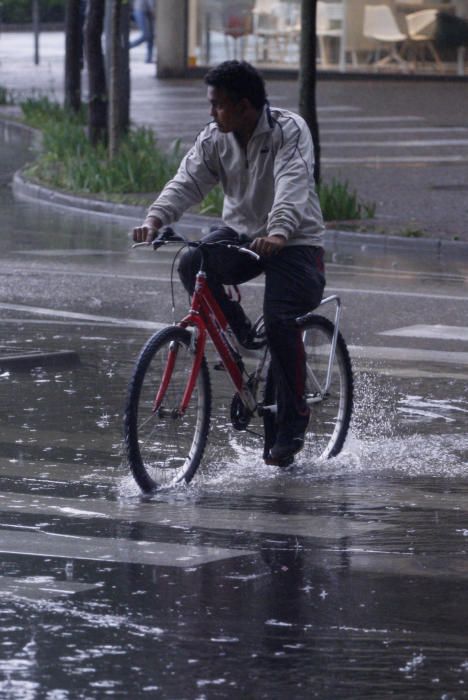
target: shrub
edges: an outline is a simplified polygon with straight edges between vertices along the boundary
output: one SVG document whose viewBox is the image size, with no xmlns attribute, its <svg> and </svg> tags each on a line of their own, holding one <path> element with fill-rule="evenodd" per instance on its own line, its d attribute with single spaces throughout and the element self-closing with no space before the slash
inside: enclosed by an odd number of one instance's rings
<svg viewBox="0 0 468 700">
<path fill-rule="evenodd" d="M 50 186 L 71 191 L 96 194 L 100 193 L 117 194 L 140 192 L 153 192 L 161 189 L 176 171 L 180 157 L 180 143 L 176 142 L 168 155 L 164 153 L 158 148 L 156 136 L 149 128 L 139 128 L 131 131 L 123 139 L 117 156 L 110 161 L 105 146 L 101 145 L 94 147 L 89 143 L 85 132 L 83 115 L 75 116 L 46 98 L 28 98 L 21 105 L 27 123 L 42 130 L 43 136 L 43 152 L 29 170 L 30 174 Z"/>
<path fill-rule="evenodd" d="M 333 178 L 330 184 L 322 183 L 318 186 L 318 193 L 323 214 L 325 221 L 346 220 L 351 220 L 374 217 L 376 208 L 375 204 L 359 202 L 356 192 L 350 192 L 348 182 L 340 182 Z"/>
</svg>

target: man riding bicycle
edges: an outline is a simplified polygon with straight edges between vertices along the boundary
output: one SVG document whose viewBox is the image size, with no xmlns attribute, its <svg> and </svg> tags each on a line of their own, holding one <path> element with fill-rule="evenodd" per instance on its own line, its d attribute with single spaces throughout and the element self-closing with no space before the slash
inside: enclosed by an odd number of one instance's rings
<svg viewBox="0 0 468 700">
<path fill-rule="evenodd" d="M 211 246 L 204 249 L 204 267 L 209 285 L 240 343 L 248 345 L 251 325 L 239 303 L 229 298 L 223 287 L 244 282 L 265 273 L 264 314 L 265 329 L 271 354 L 273 378 L 276 390 L 277 410 L 275 424 L 266 437 L 264 459 L 269 464 L 287 464 L 303 446 L 310 412 L 303 398 L 305 381 L 305 352 L 301 332 L 295 322 L 296 318 L 319 305 L 325 284 L 323 257 L 323 219 L 313 177 L 313 144 L 309 129 L 303 119 L 294 112 L 269 107 L 263 79 L 255 68 L 246 62 L 227 61 L 208 71 L 205 80 L 213 120 L 202 130 L 174 176 L 151 206 L 143 224 L 132 231 L 135 242 L 152 242 L 160 228 L 178 220 L 187 209 L 200 202 L 215 185 L 220 184 L 224 192 L 223 221 L 202 239 L 211 242 L 231 240 L 234 244 L 249 241 L 251 249 L 261 257 L 259 261 L 223 246 Z M 185 287 L 192 294 L 196 274 L 200 266 L 200 250 L 190 248 L 181 259 L 178 272 Z"/>
</svg>

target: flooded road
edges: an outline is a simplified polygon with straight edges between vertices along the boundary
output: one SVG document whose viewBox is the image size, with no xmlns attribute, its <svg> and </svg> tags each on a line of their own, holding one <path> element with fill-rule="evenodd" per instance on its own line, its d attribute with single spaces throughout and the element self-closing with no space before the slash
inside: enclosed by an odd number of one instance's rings
<svg viewBox="0 0 468 700">
<path fill-rule="evenodd" d="M 384 698 L 458 700 L 468 697 L 468 650 L 466 624 L 468 521 L 467 513 L 468 339 L 466 334 L 467 266 L 463 259 L 395 258 L 352 249 L 328 255 L 328 291 L 341 293 L 344 304 L 343 332 L 350 346 L 356 375 L 356 410 L 349 439 L 341 456 L 321 464 L 299 463 L 290 473 L 263 465 L 258 439 L 231 431 L 228 416 L 231 393 L 222 373 L 214 373 L 216 408 L 208 453 L 193 485 L 143 500 L 125 467 L 121 441 L 122 409 L 133 362 L 150 332 L 171 320 L 170 271 L 172 252 L 130 251 L 126 234 L 132 223 L 95 219 L 13 200 L 7 182 L 24 157 L 17 144 L 2 145 L 0 204 L 0 356 L 67 350 L 77 352 L 79 363 L 0 370 L 0 697 L 28 700 L 119 697 L 132 698 L 265 698 L 378 699 Z M 261 303 L 262 280 L 246 286 L 243 299 L 253 315 Z M 184 310 L 185 298 L 176 284 L 177 316 Z"/>
</svg>

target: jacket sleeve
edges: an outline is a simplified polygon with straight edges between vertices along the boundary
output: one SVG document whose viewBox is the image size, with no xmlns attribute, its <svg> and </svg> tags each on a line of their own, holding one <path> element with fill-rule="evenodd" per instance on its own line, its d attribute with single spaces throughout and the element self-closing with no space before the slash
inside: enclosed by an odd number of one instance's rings
<svg viewBox="0 0 468 700">
<path fill-rule="evenodd" d="M 313 174 L 314 159 L 312 138 L 309 130 L 303 119 L 296 115 L 289 119 L 281 127 L 281 138 L 279 147 L 275 157 L 274 168 L 274 198 L 272 207 L 268 217 L 267 230 L 267 235 L 281 235 L 288 238 L 298 229 L 310 198 L 316 196 Z"/>
<path fill-rule="evenodd" d="M 203 200 L 208 193 L 219 181 L 217 162 L 214 151 L 214 145 L 208 129 L 204 129 L 198 136 L 193 146 L 183 159 L 176 174 L 166 185 L 155 201 L 148 210 L 147 219 L 154 216 L 159 218 L 164 226 L 178 220 L 187 209 Z"/>
</svg>

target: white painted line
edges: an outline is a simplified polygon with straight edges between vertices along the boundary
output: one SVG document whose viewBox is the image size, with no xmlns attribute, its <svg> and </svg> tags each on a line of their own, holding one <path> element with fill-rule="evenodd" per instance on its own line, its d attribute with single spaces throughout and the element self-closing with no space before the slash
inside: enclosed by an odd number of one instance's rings
<svg viewBox="0 0 468 700">
<path fill-rule="evenodd" d="M 1 530 L 0 552 L 33 556 L 73 559 L 154 565 L 182 568 L 200 565 L 221 560 L 254 555 L 251 551 L 189 545 L 117 538 L 85 537 L 64 535 L 56 536 L 52 533 L 38 532 L 18 532 Z"/>
<path fill-rule="evenodd" d="M 340 157 L 336 158 L 330 157 L 323 157 L 322 162 L 326 164 L 354 163 L 369 164 L 374 164 L 378 165 L 384 163 L 437 163 L 442 164 L 447 163 L 468 162 L 468 153 L 467 156 L 422 156 L 418 155 L 413 157 L 397 156 L 392 157 L 388 156 L 358 157 Z"/>
<path fill-rule="evenodd" d="M 160 502 L 154 503 L 140 503 L 116 502 L 94 499 L 81 500 L 68 498 L 0 492 L 0 511 L 55 516 L 67 518 L 103 518 L 108 521 L 115 520 L 144 522 L 167 527 L 201 528 L 283 534 L 329 539 L 334 539 L 361 534 L 368 531 L 386 529 L 392 526 L 378 522 L 362 522 L 354 521 L 337 516 L 312 516 L 308 513 L 282 515 L 251 510 L 243 511 L 214 508 L 205 508 L 191 504 L 184 506 L 180 503 L 173 504 Z M 0 552 L 3 545 L 0 537 Z"/>
<path fill-rule="evenodd" d="M 328 106 L 321 106 L 317 108 L 318 113 L 319 112 L 362 112 L 362 108 L 360 107 L 344 105 L 332 105 Z M 271 100 L 273 98 L 270 98 L 270 102 Z"/>
<path fill-rule="evenodd" d="M 468 352 L 454 352 L 446 351 L 426 350 L 410 348 L 401 348 L 370 346 L 352 346 L 347 346 L 353 359 L 394 360 L 412 362 L 444 363 L 457 365 L 461 368 L 468 365 Z"/>
<path fill-rule="evenodd" d="M 85 584 L 73 581 L 54 581 L 52 577 L 31 577 L 21 578 L 6 576 L 0 576 L 0 595 L 6 594 L 31 600 L 38 600 L 47 599 L 80 593 L 100 588 L 100 584 Z"/>
<path fill-rule="evenodd" d="M 409 148 L 415 148 L 426 147 L 430 148 L 444 146 L 468 146 L 468 139 L 422 139 L 416 140 L 412 140 L 407 140 L 367 141 L 363 140 L 355 141 L 342 141 L 336 140 L 332 142 L 324 142 L 322 145 L 323 148 L 361 147 L 379 147 L 396 148 L 400 147 Z"/>
<path fill-rule="evenodd" d="M 415 338 L 423 338 L 443 340 L 447 340 L 468 341 L 468 328 L 466 327 L 439 325 L 440 324 L 432 325 L 416 324 L 416 325 L 380 332 L 379 335 Z"/>
<path fill-rule="evenodd" d="M 347 288 L 333 287 L 334 286 L 326 288 L 327 293 L 351 294 L 380 295 L 380 296 L 401 298 L 402 297 L 426 299 L 435 299 L 449 301 L 455 301 L 468 302 L 468 295 L 446 295 L 430 293 L 430 292 L 424 293 L 386 290 L 382 290 L 361 288 Z"/>
<path fill-rule="evenodd" d="M 386 123 L 384 122 L 392 123 L 399 122 L 403 123 L 408 122 L 424 122 L 426 121 L 425 117 L 406 115 L 400 116 L 354 116 L 333 117 L 327 118 L 327 123 L 343 122 L 372 123 Z"/>
<path fill-rule="evenodd" d="M 414 133 L 418 134 L 437 133 L 447 134 L 448 132 L 453 133 L 464 133 L 468 132 L 468 127 L 439 127 L 421 126 L 413 127 L 409 126 L 405 127 L 360 127 L 356 128 L 352 127 L 336 128 L 323 128 L 319 131 L 322 135 L 327 134 L 364 134 L 368 133 L 379 134 L 399 134 Z"/>
<path fill-rule="evenodd" d="M 0 309 L 15 311 L 22 311 L 27 313 L 50 317 L 64 318 L 76 321 L 93 321 L 99 323 L 113 324 L 113 325 L 153 330 L 161 329 L 167 326 L 168 323 L 153 322 L 149 321 L 102 316 L 89 314 L 85 314 L 63 310 L 53 309 L 16 304 L 0 303 Z"/>
</svg>

